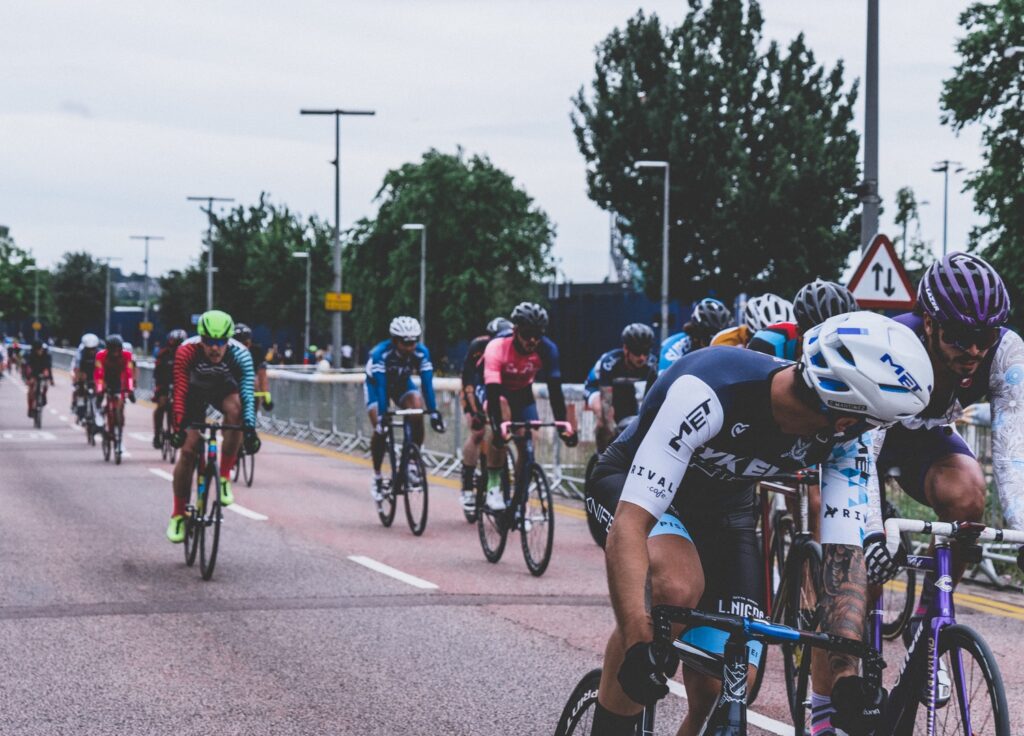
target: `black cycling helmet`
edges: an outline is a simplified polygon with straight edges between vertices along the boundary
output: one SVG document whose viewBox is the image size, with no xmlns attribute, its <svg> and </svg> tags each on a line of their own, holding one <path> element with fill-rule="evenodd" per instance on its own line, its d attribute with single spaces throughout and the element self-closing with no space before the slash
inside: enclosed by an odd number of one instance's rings
<svg viewBox="0 0 1024 736">
<path fill-rule="evenodd" d="M 493 337 L 504 331 L 511 329 L 514 325 L 509 320 L 503 317 L 496 317 L 489 322 L 486 327 L 486 331 L 489 336 Z"/>
<path fill-rule="evenodd" d="M 725 304 L 715 298 L 703 298 L 695 306 L 691 316 L 691 322 L 698 326 L 708 336 L 713 335 L 733 325 L 733 317 L 731 312 Z"/>
<path fill-rule="evenodd" d="M 252 331 L 250 327 L 243 323 L 236 323 L 233 338 L 241 342 L 245 342 L 252 339 Z"/>
<path fill-rule="evenodd" d="M 544 331 L 548 324 L 548 314 L 546 310 L 538 304 L 530 302 L 522 302 L 514 308 L 511 314 L 511 320 L 514 325 L 518 327 L 530 327 Z"/>
<path fill-rule="evenodd" d="M 112 353 L 118 354 L 122 352 L 123 348 L 123 340 L 120 334 L 110 334 L 105 341 L 108 355 Z"/>
<path fill-rule="evenodd" d="M 42 349 L 43 345 L 42 341 L 38 339 L 34 339 L 31 344 L 31 349 L 33 350 Z"/>
<path fill-rule="evenodd" d="M 648 325 L 641 323 L 633 323 L 626 326 L 621 334 L 622 343 L 629 352 L 635 355 L 647 355 L 651 350 L 655 340 L 655 335 L 653 329 Z"/>
<path fill-rule="evenodd" d="M 804 285 L 796 294 L 793 307 L 798 328 L 803 333 L 831 317 L 849 312 L 858 311 L 859 307 L 851 292 L 845 287 L 837 283 L 816 278 L 813 282 Z"/>
<path fill-rule="evenodd" d="M 179 345 L 187 339 L 187 333 L 182 329 L 175 329 L 168 333 L 167 340 L 170 344 L 172 342 Z"/>
</svg>

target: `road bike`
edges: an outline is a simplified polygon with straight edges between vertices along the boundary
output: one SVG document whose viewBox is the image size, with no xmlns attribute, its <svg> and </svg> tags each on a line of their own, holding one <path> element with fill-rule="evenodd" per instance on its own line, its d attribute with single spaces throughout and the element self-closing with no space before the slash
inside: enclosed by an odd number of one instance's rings
<svg viewBox="0 0 1024 736">
<path fill-rule="evenodd" d="M 490 563 L 497 563 L 502 557 L 510 531 L 520 530 L 522 548 L 527 567 L 532 575 L 539 576 L 545 572 L 552 554 L 554 534 L 554 507 L 550 487 L 543 469 L 535 458 L 532 432 L 537 429 L 551 427 L 571 432 L 572 425 L 566 421 L 550 422 L 531 421 L 523 422 L 506 422 L 501 423 L 501 435 L 509 439 L 512 430 L 518 433 L 510 437 L 516 447 L 516 457 L 513 457 L 511 446 L 507 443 L 503 455 L 505 459 L 500 471 L 500 486 L 505 508 L 498 510 L 490 509 L 486 502 L 489 471 L 485 456 L 481 456 L 481 471 L 477 477 L 476 500 L 478 534 L 485 557 Z"/>
<path fill-rule="evenodd" d="M 398 496 L 403 497 L 407 521 L 413 534 L 418 536 L 424 533 L 427 521 L 429 491 L 426 469 L 420 449 L 413 440 L 412 416 L 423 416 L 426 412 L 422 409 L 400 409 L 385 414 L 382 419 L 386 449 L 384 458 L 387 468 L 382 467 L 382 477 L 377 488 L 381 499 L 375 502 L 381 523 L 386 527 L 390 527 L 396 514 Z M 404 429 L 401 449 L 396 448 L 394 430 L 397 425 Z M 392 417 L 400 417 L 402 422 L 396 422 Z"/>
<path fill-rule="evenodd" d="M 103 408 L 105 421 L 102 430 L 102 449 L 104 460 L 108 462 L 113 454 L 116 466 L 121 464 L 123 451 L 124 399 L 124 393 L 117 394 L 107 391 Z"/>
<path fill-rule="evenodd" d="M 43 408 L 46 404 L 46 392 L 44 389 L 44 378 L 40 376 L 35 379 L 33 389 L 33 405 L 34 409 L 32 415 L 33 425 L 35 429 L 40 429 L 42 425 L 42 420 Z"/>
<path fill-rule="evenodd" d="M 883 660 L 874 648 L 859 641 L 811 631 L 804 631 L 758 619 L 725 614 L 711 614 L 687 608 L 657 606 L 652 610 L 655 650 L 665 652 L 674 648 L 683 665 L 722 678 L 723 686 L 711 714 L 700 732 L 704 736 L 745 736 L 747 732 L 747 707 L 748 643 L 756 641 L 764 647 L 771 644 L 792 643 L 846 654 L 862 659 L 864 680 L 870 688 L 880 688 Z M 555 736 L 587 736 L 591 733 L 602 669 L 595 669 L 585 675 L 573 691 L 562 712 L 555 730 Z M 729 633 L 723 653 L 708 663 L 706 653 L 696 654 L 691 647 L 672 635 L 673 624 L 681 624 L 688 628 L 698 626 L 714 628 Z M 654 733 L 656 704 L 645 707 L 638 721 L 636 736 L 647 736 Z"/>
<path fill-rule="evenodd" d="M 223 514 L 220 500 L 218 470 L 219 466 L 217 433 L 227 430 L 241 430 L 242 426 L 200 422 L 188 425 L 187 429 L 199 430 L 203 446 L 196 460 L 196 492 L 195 503 L 186 506 L 184 551 L 186 564 L 191 567 L 199 554 L 201 578 L 207 581 L 212 577 L 217 558 Z"/>
<path fill-rule="evenodd" d="M 94 446 L 96 442 L 95 437 L 99 429 L 96 423 L 96 396 L 94 387 L 90 383 L 84 387 L 84 396 L 78 399 L 85 402 L 82 408 L 82 418 L 80 423 L 85 429 L 87 442 L 90 446 Z"/>
</svg>

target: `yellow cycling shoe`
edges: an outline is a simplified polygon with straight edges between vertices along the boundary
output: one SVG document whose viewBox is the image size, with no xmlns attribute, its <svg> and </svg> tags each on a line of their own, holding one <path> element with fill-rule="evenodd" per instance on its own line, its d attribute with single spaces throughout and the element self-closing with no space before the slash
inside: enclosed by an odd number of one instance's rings
<svg viewBox="0 0 1024 736">
<path fill-rule="evenodd" d="M 171 517 L 166 533 L 167 538 L 173 543 L 182 543 L 185 538 L 185 518 L 181 515 L 176 515 Z"/>
<path fill-rule="evenodd" d="M 225 478 L 220 478 L 220 486 L 219 499 L 221 506 L 229 506 L 235 502 L 231 488 L 231 482 Z"/>
</svg>

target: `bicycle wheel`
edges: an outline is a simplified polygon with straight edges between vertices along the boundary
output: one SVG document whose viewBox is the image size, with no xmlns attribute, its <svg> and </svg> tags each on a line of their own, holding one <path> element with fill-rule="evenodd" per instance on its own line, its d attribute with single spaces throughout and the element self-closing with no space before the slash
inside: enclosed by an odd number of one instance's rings
<svg viewBox="0 0 1024 736">
<path fill-rule="evenodd" d="M 406 481 L 406 491 L 404 495 L 404 502 L 406 517 L 412 533 L 417 536 L 422 535 L 426 527 L 428 511 L 428 484 L 425 465 L 422 459 L 419 448 L 414 444 L 409 445 L 408 464 L 410 468 L 415 467 L 420 481 L 417 487 L 412 485 L 407 474 Z"/>
<path fill-rule="evenodd" d="M 579 682 L 572 692 L 559 718 L 555 732 L 555 736 L 590 736 L 592 729 L 594 716 L 596 711 L 598 692 L 602 669 L 594 669 L 586 674 Z"/>
<path fill-rule="evenodd" d="M 585 510 L 590 508 L 590 498 L 588 493 L 589 481 L 599 459 L 599 455 L 596 451 L 588 461 L 585 471 L 584 490 Z M 600 540 L 602 536 L 606 534 L 606 530 L 601 526 L 600 522 L 589 513 L 586 516 L 589 531 L 595 543 L 600 547 L 602 546 Z"/>
<path fill-rule="evenodd" d="M 507 466 L 499 470 L 501 474 L 501 487 L 506 506 L 506 510 L 496 511 L 489 508 L 486 503 L 488 473 L 493 471 L 486 470 L 486 460 L 481 458 L 481 468 L 483 472 L 478 476 L 479 484 L 476 490 L 476 506 L 478 510 L 477 519 L 478 536 L 486 559 L 492 563 L 497 563 L 501 559 L 506 545 L 508 532 L 507 513 L 507 508 L 510 498 L 510 479 Z"/>
<path fill-rule="evenodd" d="M 238 483 L 245 457 L 244 449 L 240 449 L 236 458 L 236 462 L 232 472 L 232 483 Z"/>
<path fill-rule="evenodd" d="M 115 463 L 117 465 L 121 464 L 123 448 L 122 441 L 122 427 L 116 427 L 114 431 L 114 440 L 113 438 Z"/>
<path fill-rule="evenodd" d="M 42 418 L 42 410 L 38 404 L 34 410 L 34 414 L 33 418 L 34 428 L 40 429 L 42 424 L 41 420 Z"/>
<path fill-rule="evenodd" d="M 381 500 L 376 502 L 376 507 L 379 518 L 384 527 L 390 527 L 394 520 L 397 509 L 394 488 L 395 475 L 391 460 L 392 456 L 391 448 L 385 453 L 381 470 L 382 479 L 379 490 L 382 496 Z"/>
<path fill-rule="evenodd" d="M 204 533 L 203 516 L 207 495 L 205 489 L 200 493 L 200 487 L 204 482 L 202 469 L 198 458 L 195 464 L 196 486 L 196 501 L 194 506 L 190 505 L 187 510 L 184 548 L 186 564 L 191 567 L 196 559 L 199 547 L 199 541 Z"/>
<path fill-rule="evenodd" d="M 105 429 L 103 430 L 102 447 L 103 457 L 106 462 L 109 462 L 112 448 L 112 441 L 109 432 Z"/>
<path fill-rule="evenodd" d="M 903 568 L 896 577 L 884 585 L 882 629 L 882 637 L 887 640 L 893 640 L 901 636 L 908 624 L 913 613 L 916 593 L 916 571 L 908 568 Z M 905 549 L 910 551 L 912 542 L 910 533 L 902 533 L 901 538 Z"/>
<path fill-rule="evenodd" d="M 792 547 L 788 556 L 782 582 L 779 588 L 772 616 L 785 625 L 802 630 L 815 630 L 819 621 L 818 601 L 820 597 L 821 551 L 817 543 L 810 542 Z M 800 673 L 804 659 L 810 657 L 811 650 L 805 646 L 783 643 L 781 647 L 784 663 L 784 672 L 787 695 L 794 724 L 804 723 L 804 701 L 807 693 L 802 692 Z"/>
<path fill-rule="evenodd" d="M 239 459 L 242 465 L 242 472 L 246 486 L 251 487 L 254 479 L 255 465 L 255 455 L 247 453 Z"/>
<path fill-rule="evenodd" d="M 219 537 L 222 519 L 222 509 L 219 498 L 218 482 L 215 469 L 207 473 L 207 512 L 200 521 L 203 531 L 199 541 L 200 553 L 200 568 L 202 579 L 206 581 L 211 579 L 216 562 L 219 544 Z"/>
<path fill-rule="evenodd" d="M 538 577 L 544 573 L 552 556 L 555 523 L 553 502 L 549 484 L 541 467 L 533 463 L 522 509 L 521 543 L 526 564 L 531 574 Z"/>
</svg>

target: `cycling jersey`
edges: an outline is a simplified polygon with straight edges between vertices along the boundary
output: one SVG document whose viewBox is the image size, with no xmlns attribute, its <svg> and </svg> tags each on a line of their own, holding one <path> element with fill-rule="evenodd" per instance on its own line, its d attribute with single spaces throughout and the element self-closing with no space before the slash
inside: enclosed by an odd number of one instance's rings
<svg viewBox="0 0 1024 736">
<path fill-rule="evenodd" d="M 717 333 L 710 341 L 710 346 L 726 346 L 745 347 L 751 338 L 751 330 L 745 325 L 738 325 L 733 327 L 727 328 Z"/>
<path fill-rule="evenodd" d="M 549 399 L 554 417 L 557 421 L 565 421 L 566 409 L 562 388 L 558 349 L 554 342 L 543 336 L 531 353 L 523 353 L 516 345 L 516 338 L 512 332 L 494 337 L 485 348 L 483 359 L 483 379 L 486 391 L 487 409 L 492 425 L 496 427 L 502 422 L 500 399 L 503 395 L 511 405 L 513 422 L 536 419 L 536 408 L 532 390 L 533 381 L 540 376 L 547 380 Z"/>
<path fill-rule="evenodd" d="M 662 345 L 659 353 L 658 368 L 659 374 L 665 370 L 673 363 L 684 355 L 688 354 L 693 348 L 692 338 L 685 332 L 680 332 L 668 337 Z"/>
<path fill-rule="evenodd" d="M 616 384 L 616 378 L 639 379 L 645 381 L 645 394 L 657 377 L 656 365 L 657 360 L 653 354 L 649 355 L 646 362 L 637 369 L 627 363 L 624 350 L 620 348 L 604 353 L 596 362 L 588 374 L 584 387 L 585 397 L 588 401 L 592 395 L 599 393 L 601 388 L 613 388 L 612 398 L 614 414 L 617 420 L 636 415 L 638 408 L 635 389 L 632 384 L 621 386 Z"/>
<path fill-rule="evenodd" d="M 154 393 L 158 396 L 162 395 L 166 393 L 173 379 L 173 368 L 175 356 L 177 348 L 169 345 L 164 345 L 158 352 L 155 361 L 153 374 L 154 388 Z"/>
<path fill-rule="evenodd" d="M 126 393 L 134 390 L 133 374 L 131 368 L 132 355 L 127 351 L 122 351 L 119 371 L 112 371 L 116 366 L 111 365 L 113 356 L 108 354 L 108 350 L 105 348 L 97 352 L 93 376 L 94 383 L 98 394 L 102 394 L 105 388 L 109 393 Z"/>
<path fill-rule="evenodd" d="M 801 346 L 801 338 L 797 325 L 791 322 L 775 323 L 755 332 L 747 344 L 746 348 L 784 359 L 796 361 L 800 356 Z"/>
<path fill-rule="evenodd" d="M 223 358 L 219 363 L 213 363 L 207 358 L 199 336 L 195 336 L 181 343 L 175 354 L 173 369 L 173 424 L 178 429 L 204 418 L 206 404 L 219 409 L 224 398 L 235 393 L 239 394 L 242 406 L 242 419 L 245 427 L 255 428 L 254 372 L 250 355 L 245 346 L 232 338 L 228 341 Z"/>
<path fill-rule="evenodd" d="M 479 385 L 482 382 L 480 372 L 482 364 L 482 359 L 487 345 L 492 338 L 488 335 L 482 335 L 472 340 L 469 344 L 466 356 L 463 362 L 461 377 L 462 388 Z"/>
<path fill-rule="evenodd" d="M 85 375 L 86 379 L 91 382 L 98 353 L 98 348 L 89 348 L 79 345 L 73 357 L 71 365 L 71 372 L 79 371 Z"/>
<path fill-rule="evenodd" d="M 419 374 L 423 396 L 429 412 L 436 412 L 436 399 L 432 381 L 433 369 L 429 352 L 425 345 L 419 344 L 408 354 L 402 354 L 389 339 L 380 343 L 371 350 L 366 366 L 365 392 L 368 407 L 376 405 L 379 412 L 385 411 L 389 405 L 389 398 L 397 403 L 403 394 L 417 390 L 411 376 L 415 373 Z"/>
<path fill-rule="evenodd" d="M 40 353 L 31 350 L 26 353 L 23 358 L 23 369 L 28 377 L 42 376 L 45 372 L 52 370 L 52 357 L 48 350 L 44 350 Z"/>
</svg>

